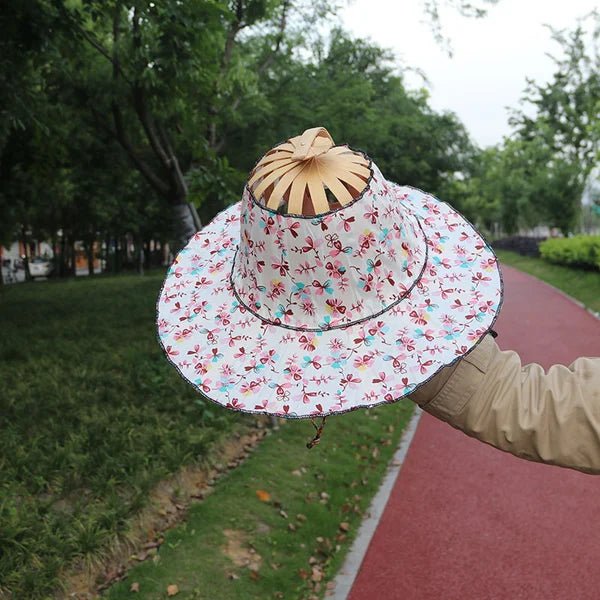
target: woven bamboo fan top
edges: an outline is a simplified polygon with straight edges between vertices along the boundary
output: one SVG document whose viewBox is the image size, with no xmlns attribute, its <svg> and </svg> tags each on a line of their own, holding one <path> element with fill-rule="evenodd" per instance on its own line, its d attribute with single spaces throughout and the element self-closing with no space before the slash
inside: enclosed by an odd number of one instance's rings
<svg viewBox="0 0 600 600">
<path fill-rule="evenodd" d="M 256 200 L 268 208 L 290 214 L 311 216 L 328 212 L 346 205 L 356 198 L 364 191 L 371 173 L 368 160 L 363 155 L 353 151 L 346 146 L 335 146 L 332 138 L 324 127 L 316 127 L 307 130 L 301 135 L 293 138 L 269 151 L 258 163 L 251 174 L 248 184 Z"/>
</svg>

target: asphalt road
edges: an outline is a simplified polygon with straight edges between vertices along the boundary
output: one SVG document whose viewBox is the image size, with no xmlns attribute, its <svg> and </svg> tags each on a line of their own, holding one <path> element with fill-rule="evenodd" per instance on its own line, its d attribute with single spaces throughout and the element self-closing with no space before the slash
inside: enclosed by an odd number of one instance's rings
<svg viewBox="0 0 600 600">
<path fill-rule="evenodd" d="M 477 600 L 502 598 L 536 600 L 598 600 L 600 596 L 600 477 L 518 459 L 472 439 L 425 414 L 421 419 L 404 463 L 350 593 L 349 600 Z M 568 364 L 581 355 L 600 356 L 600 321 L 558 292 L 526 274 L 504 266 L 506 300 L 496 327 L 500 347 L 518 351 L 524 362 L 537 362 L 547 367 L 555 363 Z"/>
</svg>

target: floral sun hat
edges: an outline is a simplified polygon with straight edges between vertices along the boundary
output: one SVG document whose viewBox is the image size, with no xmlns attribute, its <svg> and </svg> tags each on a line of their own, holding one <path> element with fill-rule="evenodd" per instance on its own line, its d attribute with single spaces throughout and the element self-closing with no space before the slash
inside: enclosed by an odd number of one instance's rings
<svg viewBox="0 0 600 600">
<path fill-rule="evenodd" d="M 157 304 L 158 333 L 164 350 L 181 375 L 205 397 L 229 409 L 294 418 L 325 416 L 399 400 L 475 347 L 494 324 L 502 302 L 502 281 L 495 254 L 470 223 L 447 204 L 420 190 L 387 181 L 370 158 L 345 146 L 335 146 L 325 129 L 315 128 L 274 148 L 255 166 L 240 201 L 225 210 L 191 239 L 169 269 Z"/>
</svg>

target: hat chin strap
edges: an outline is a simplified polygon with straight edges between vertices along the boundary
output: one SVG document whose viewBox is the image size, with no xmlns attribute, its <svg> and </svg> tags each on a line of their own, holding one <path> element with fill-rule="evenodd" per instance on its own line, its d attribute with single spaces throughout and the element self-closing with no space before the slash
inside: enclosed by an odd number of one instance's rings
<svg viewBox="0 0 600 600">
<path fill-rule="evenodd" d="M 258 163 L 251 174 L 248 184 L 256 199 L 263 202 L 268 209 L 277 210 L 287 204 L 287 213 L 308 216 L 312 216 L 324 213 L 348 204 L 363 192 L 371 175 L 370 163 L 365 156 L 351 150 L 346 146 L 335 146 L 332 137 L 324 127 L 308 128 L 302 135 L 293 138 L 269 151 Z"/>
</svg>

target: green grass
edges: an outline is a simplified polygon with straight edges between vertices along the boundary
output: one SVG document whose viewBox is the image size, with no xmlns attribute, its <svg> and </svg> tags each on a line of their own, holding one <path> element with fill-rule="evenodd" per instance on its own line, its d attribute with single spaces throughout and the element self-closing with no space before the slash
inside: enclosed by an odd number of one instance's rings
<svg viewBox="0 0 600 600">
<path fill-rule="evenodd" d="M 130 590 L 132 583 L 140 584 L 138 597 L 151 600 L 166 598 L 168 585 L 177 585 L 181 599 L 230 600 L 302 599 L 323 597 L 326 581 L 332 579 L 339 567 L 372 497 L 378 488 L 387 464 L 397 445 L 402 431 L 413 410 L 412 402 L 402 401 L 395 405 L 347 414 L 329 419 L 320 445 L 309 451 L 304 447 L 312 432 L 307 422 L 290 422 L 266 438 L 242 467 L 231 472 L 220 481 L 213 494 L 191 508 L 185 523 L 169 532 L 156 557 L 133 568 L 125 580 L 113 586 L 107 594 L 109 600 L 129 600 L 135 596 Z M 260 568 L 253 570 L 235 564 L 229 556 L 228 539 L 238 540 L 242 554 L 253 560 L 261 557 Z M 257 495 L 258 490 L 269 493 L 269 501 L 261 501 Z M 324 575 L 322 582 L 313 582 L 313 573 Z"/>
<path fill-rule="evenodd" d="M 126 533 L 128 519 L 146 504 L 149 490 L 160 480 L 183 465 L 204 458 L 215 439 L 248 417 L 207 407 L 166 361 L 155 337 L 154 313 L 163 273 L 154 273 L 146 277 L 125 276 L 5 286 L 0 295 L 0 591 L 9 590 L 14 598 L 46 598 L 58 583 L 59 569 L 76 558 L 92 561 L 109 546 L 115 535 Z"/>
<path fill-rule="evenodd" d="M 503 250 L 495 250 L 500 262 L 514 267 L 530 274 L 560 289 L 581 302 L 587 307 L 596 313 L 600 313 L 600 275 L 598 271 L 578 269 L 551 264 L 541 259 L 524 256 L 514 252 Z"/>
</svg>

